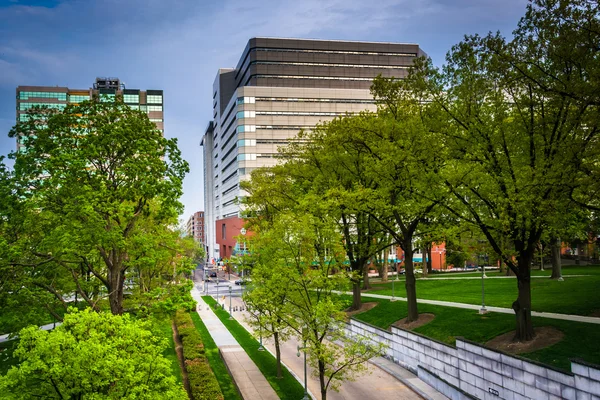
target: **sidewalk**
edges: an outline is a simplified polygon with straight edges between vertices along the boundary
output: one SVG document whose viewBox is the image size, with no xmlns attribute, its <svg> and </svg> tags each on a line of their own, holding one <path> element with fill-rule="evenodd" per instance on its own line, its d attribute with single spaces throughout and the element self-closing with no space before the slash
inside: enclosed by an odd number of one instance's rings
<svg viewBox="0 0 600 400">
<path fill-rule="evenodd" d="M 192 290 L 192 297 L 198 302 L 197 311 L 220 351 L 222 357 L 233 379 L 241 394 L 243 399 L 252 400 L 279 400 L 278 396 L 255 364 L 202 298 L 199 290 L 195 286 Z"/>
<path fill-rule="evenodd" d="M 415 375 L 395 364 L 382 358 L 378 358 L 368 364 L 368 371 L 360 376 L 354 381 L 346 381 L 342 383 L 339 392 L 329 390 L 326 397 L 330 400 L 386 400 L 409 399 L 425 399 L 441 400 L 447 398 L 419 380 Z M 297 350 L 298 342 L 293 338 L 280 345 L 282 362 L 297 378 L 300 382 L 304 383 L 304 361 L 303 356 L 297 358 Z M 312 376 L 312 369 L 308 367 L 308 390 L 312 398 L 320 399 L 320 385 L 318 379 Z M 237 311 L 232 313 L 235 319 L 249 331 L 253 332 L 252 328 L 247 324 L 245 319 L 250 317 L 249 313 Z M 263 340 L 263 344 L 271 353 L 275 354 L 274 343 L 270 340 Z M 238 308 L 243 305 L 241 298 L 233 298 L 232 305 Z M 226 309 L 228 309 L 229 303 L 227 298 L 226 303 Z"/>
<path fill-rule="evenodd" d="M 600 318 L 576 315 L 532 311 L 531 316 L 555 319 L 596 324 L 600 324 Z M 476 310 L 481 310 L 481 305 L 477 305 L 444 301 L 421 299 L 417 299 L 418 303 L 423 304 L 427 304 L 458 308 Z M 407 301 L 407 299 L 403 297 L 365 293 L 360 293 L 364 297 L 369 297 L 392 300 Z M 510 308 L 505 308 L 489 306 L 486 305 L 486 309 L 490 312 L 493 312 L 509 314 L 513 315 L 515 311 Z M 352 292 L 348 292 L 334 291 L 335 293 L 342 294 L 352 295 Z"/>
</svg>

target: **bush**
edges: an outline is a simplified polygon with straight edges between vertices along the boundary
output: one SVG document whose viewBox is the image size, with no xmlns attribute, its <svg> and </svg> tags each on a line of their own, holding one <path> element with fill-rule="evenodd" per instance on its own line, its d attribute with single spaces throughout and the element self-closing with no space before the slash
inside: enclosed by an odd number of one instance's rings
<svg viewBox="0 0 600 400">
<path fill-rule="evenodd" d="M 207 360 L 205 359 L 196 359 L 194 360 L 186 360 L 185 365 L 187 372 L 192 396 L 194 400 L 221 400 L 224 398 L 219 385 Z"/>
<path fill-rule="evenodd" d="M 219 384 L 206 358 L 204 347 L 201 337 L 194 324 L 189 313 L 179 309 L 176 314 L 174 319 L 178 334 L 182 342 L 183 348 L 183 354 L 185 361 L 185 366 L 188 376 L 192 398 L 195 400 L 218 400 L 223 398 Z"/>
</svg>

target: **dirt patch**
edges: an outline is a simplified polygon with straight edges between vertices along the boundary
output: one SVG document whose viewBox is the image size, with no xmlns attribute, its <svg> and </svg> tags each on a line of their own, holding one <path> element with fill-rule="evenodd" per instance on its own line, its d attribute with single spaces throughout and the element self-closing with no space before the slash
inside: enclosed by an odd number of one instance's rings
<svg viewBox="0 0 600 400">
<path fill-rule="evenodd" d="M 181 369 L 183 385 L 190 399 L 192 398 L 191 390 L 187 371 L 185 367 L 185 362 L 183 354 L 183 346 L 176 326 L 174 322 L 172 322 L 172 328 L 173 338 L 175 345 L 175 350 L 178 357 L 180 369 Z"/>
<path fill-rule="evenodd" d="M 553 327 L 546 326 L 535 328 L 535 336 L 533 340 L 526 342 L 519 342 L 513 341 L 515 334 L 515 330 L 496 337 L 485 344 L 487 347 L 512 354 L 517 354 L 533 352 L 553 345 L 561 341 L 564 336 L 563 332 Z"/>
<path fill-rule="evenodd" d="M 435 315 L 430 313 L 420 313 L 417 320 L 406 324 L 407 317 L 393 323 L 392 325 L 396 327 L 408 330 L 412 330 L 424 325 L 432 321 L 435 317 Z"/>
<path fill-rule="evenodd" d="M 349 308 L 345 310 L 345 311 L 347 318 L 349 318 L 357 314 L 368 311 L 372 309 L 380 303 L 376 302 L 365 302 L 367 303 L 362 303 L 360 309 L 358 310 L 352 310 Z"/>
<path fill-rule="evenodd" d="M 599 317 L 600 319 L 600 309 L 594 311 L 588 316 L 593 317 Z"/>
</svg>

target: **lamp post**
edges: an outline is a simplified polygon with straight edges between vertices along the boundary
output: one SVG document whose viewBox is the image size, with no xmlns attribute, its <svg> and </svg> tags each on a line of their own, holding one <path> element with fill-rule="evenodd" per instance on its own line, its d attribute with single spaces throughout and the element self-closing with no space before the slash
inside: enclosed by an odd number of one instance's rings
<svg viewBox="0 0 600 400">
<path fill-rule="evenodd" d="M 217 281 L 216 287 L 217 291 L 216 290 L 216 295 L 217 305 L 219 302 L 219 284 Z"/>
<path fill-rule="evenodd" d="M 304 396 L 301 400 L 310 400 L 308 395 L 307 384 L 307 368 L 306 347 L 306 341 L 304 338 L 303 347 L 297 346 L 297 357 L 300 357 L 300 351 L 302 350 L 304 354 Z"/>
<path fill-rule="evenodd" d="M 482 273 L 481 277 L 482 279 L 482 306 L 479 312 L 479 314 L 483 314 L 487 313 L 487 310 L 485 306 L 484 295 L 484 279 L 486 276 L 485 277 L 484 267 L 485 266 L 481 265 L 481 269 Z M 478 262 L 480 259 L 480 255 L 478 255 Z"/>
<path fill-rule="evenodd" d="M 232 287 L 233 286 L 229 285 L 229 298 L 230 302 L 229 307 L 229 318 L 230 320 L 233 319 L 232 314 Z"/>
</svg>

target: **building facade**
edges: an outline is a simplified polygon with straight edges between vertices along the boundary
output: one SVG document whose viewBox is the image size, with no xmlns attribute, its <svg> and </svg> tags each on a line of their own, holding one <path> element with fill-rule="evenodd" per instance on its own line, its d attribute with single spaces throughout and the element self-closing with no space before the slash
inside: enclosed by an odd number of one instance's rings
<svg viewBox="0 0 600 400">
<path fill-rule="evenodd" d="M 151 90 L 129 89 L 117 78 L 98 78 L 90 89 L 71 89 L 66 87 L 50 86 L 19 86 L 16 90 L 16 122 L 28 120 L 28 110 L 36 106 L 42 106 L 62 110 L 69 104 L 75 104 L 98 97 L 102 101 L 107 101 L 117 96 L 122 97 L 123 101 L 132 108 L 141 110 L 147 113 L 150 120 L 156 124 L 157 128 L 164 134 L 163 90 Z M 17 152 L 24 148 L 21 138 L 17 137 Z"/>
<path fill-rule="evenodd" d="M 284 145 L 302 129 L 309 130 L 318 123 L 338 116 L 377 108 L 369 91 L 373 78 L 377 76 L 404 78 L 415 58 L 426 54 L 415 44 L 335 41 L 297 39 L 251 38 L 244 50 L 236 68 L 220 69 L 213 84 L 213 119 L 207 126 L 201 143 L 204 155 L 204 173 L 207 247 L 209 256 L 217 259 L 229 257 L 239 251 L 235 240 L 244 225 L 240 215 L 239 201 L 245 194 L 240 188 L 240 181 L 249 178 L 249 173 L 255 168 L 275 165 L 278 146 Z"/>
<path fill-rule="evenodd" d="M 205 241 L 204 219 L 205 219 L 203 210 L 195 213 L 188 219 L 186 226 L 186 232 L 188 236 L 192 237 L 198 243 L 204 245 Z"/>
</svg>

